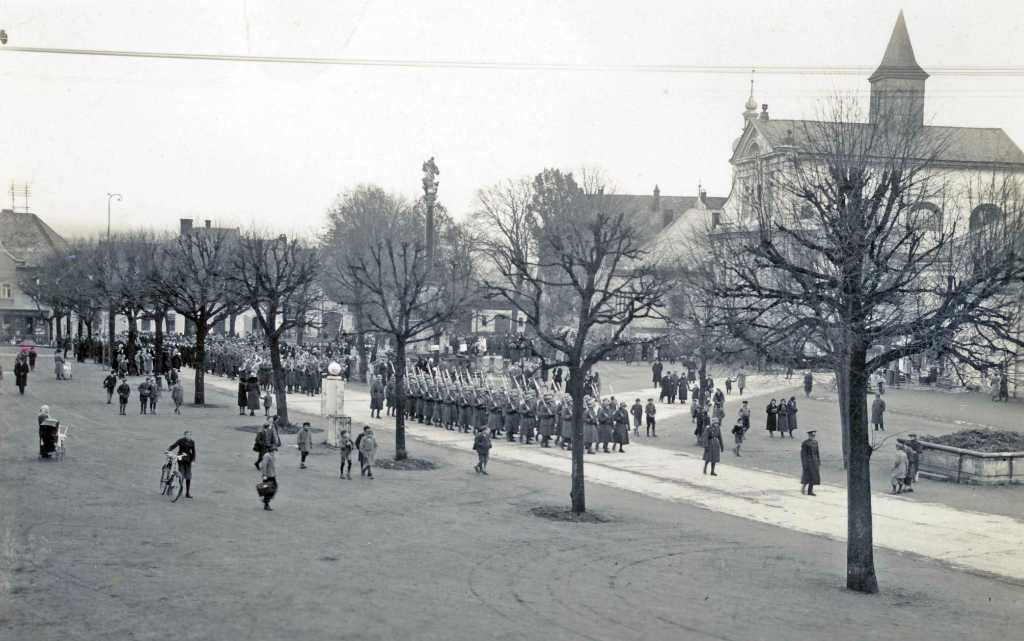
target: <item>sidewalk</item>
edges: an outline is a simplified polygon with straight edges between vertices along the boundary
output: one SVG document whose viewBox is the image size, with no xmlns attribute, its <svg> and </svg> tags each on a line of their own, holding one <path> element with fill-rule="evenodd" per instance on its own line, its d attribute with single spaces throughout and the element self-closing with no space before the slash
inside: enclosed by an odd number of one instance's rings
<svg viewBox="0 0 1024 641">
<path fill-rule="evenodd" d="M 816 488 L 817 498 L 800 495 L 798 478 L 719 463 L 717 478 L 701 474 L 701 457 L 685 452 L 676 452 L 635 443 L 626 454 L 599 454 L 586 457 L 586 480 L 667 500 L 695 505 L 719 512 L 796 531 L 845 541 L 846 535 L 846 490 L 827 486 Z M 1024 582 L 1024 521 L 1003 516 L 960 510 L 939 504 L 907 500 L 903 497 L 875 492 L 873 499 L 875 545 L 891 550 L 922 555 L 966 570 L 984 572 Z M 570 453 L 559 449 L 495 442 L 492 458 L 523 464 L 565 476 L 570 475 Z M 407 434 L 416 440 L 466 452 L 466 467 L 472 464 L 471 435 L 411 423 L 407 425 Z M 389 431 L 393 419 L 368 420 L 369 397 L 366 392 L 346 389 L 347 410 L 353 417 L 353 429 L 366 422 Z M 319 397 L 289 396 L 289 408 L 314 415 L 319 414 Z M 233 394 L 235 386 L 232 381 L 210 376 L 206 384 Z"/>
</svg>

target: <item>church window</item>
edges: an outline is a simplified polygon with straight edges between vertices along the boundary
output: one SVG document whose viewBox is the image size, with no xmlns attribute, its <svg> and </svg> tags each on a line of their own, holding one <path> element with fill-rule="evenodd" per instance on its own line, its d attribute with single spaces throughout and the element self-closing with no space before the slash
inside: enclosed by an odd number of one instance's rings
<svg viewBox="0 0 1024 641">
<path fill-rule="evenodd" d="M 993 204 L 982 204 L 973 209 L 970 215 L 969 224 L 970 231 L 975 231 L 993 223 L 1000 222 L 1003 217 L 1003 212 L 999 207 Z"/>
<path fill-rule="evenodd" d="M 0 286 L 0 299 L 9 299 L 13 298 L 12 292 L 13 292 L 12 285 L 5 283 Z"/>
</svg>

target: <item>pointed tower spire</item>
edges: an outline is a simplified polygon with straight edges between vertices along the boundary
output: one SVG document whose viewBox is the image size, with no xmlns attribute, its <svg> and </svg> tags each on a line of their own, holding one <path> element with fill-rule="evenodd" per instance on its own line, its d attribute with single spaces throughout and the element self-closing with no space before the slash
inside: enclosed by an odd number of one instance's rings
<svg viewBox="0 0 1024 641">
<path fill-rule="evenodd" d="M 907 28 L 903 12 L 900 11 L 882 60 L 879 66 L 869 79 L 870 83 L 887 78 L 916 79 L 927 79 L 928 75 L 917 63 Z"/>
<path fill-rule="evenodd" d="M 923 126 L 925 85 L 928 75 L 917 63 L 902 10 L 898 16 L 880 65 L 869 78 L 871 86 L 870 121 L 874 123 L 889 121 L 896 119 Z"/>
<path fill-rule="evenodd" d="M 744 123 L 757 118 L 758 101 L 754 97 L 754 75 L 757 71 L 752 69 L 750 81 L 750 93 L 748 99 L 745 104 L 745 109 L 743 113 Z"/>
</svg>

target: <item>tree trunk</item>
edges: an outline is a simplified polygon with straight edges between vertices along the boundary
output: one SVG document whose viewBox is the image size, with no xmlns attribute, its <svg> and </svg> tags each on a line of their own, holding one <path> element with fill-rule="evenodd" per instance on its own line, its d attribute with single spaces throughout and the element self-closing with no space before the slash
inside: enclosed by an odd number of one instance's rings
<svg viewBox="0 0 1024 641">
<path fill-rule="evenodd" d="M 574 357 L 569 367 L 569 375 L 568 385 L 573 404 L 573 413 L 572 417 L 573 425 L 571 477 L 571 489 L 570 493 L 572 514 L 583 514 L 586 510 L 584 464 L 583 422 L 582 418 L 583 404 L 583 380 L 586 373 L 580 365 L 578 357 Z"/>
<path fill-rule="evenodd" d="M 80 315 L 77 317 L 76 332 L 76 337 L 81 341 L 84 322 Z"/>
<path fill-rule="evenodd" d="M 358 381 L 366 383 L 367 379 L 368 366 L 367 351 L 365 347 L 365 320 L 362 305 L 352 305 L 355 324 L 356 336 L 356 345 L 358 357 Z"/>
<path fill-rule="evenodd" d="M 205 318 L 200 318 L 200 322 L 196 324 L 197 329 L 195 337 L 195 346 L 193 359 L 195 376 L 194 385 L 194 404 L 200 406 L 205 405 L 205 376 L 206 372 L 205 363 L 205 343 L 208 332 L 208 324 Z"/>
<path fill-rule="evenodd" d="M 128 329 L 128 344 L 126 347 L 126 357 L 128 360 L 129 372 L 135 365 L 135 355 L 137 351 L 137 325 L 135 312 L 127 315 Z M 136 369 L 136 375 L 140 374 Z"/>
<path fill-rule="evenodd" d="M 873 535 L 870 464 L 872 450 L 869 438 L 866 395 L 867 391 L 866 350 L 861 344 L 855 344 L 849 349 L 848 366 L 849 387 L 848 410 L 850 437 L 850 458 L 847 473 L 848 522 L 847 563 L 847 589 L 872 594 L 879 592 L 873 559 Z"/>
<path fill-rule="evenodd" d="M 162 362 L 164 335 L 163 327 L 166 314 L 166 309 L 158 309 L 155 313 L 153 318 L 155 327 L 154 332 L 154 374 L 162 374 Z"/>
<path fill-rule="evenodd" d="M 408 457 L 405 440 L 405 399 L 406 342 L 396 338 L 396 348 L 394 368 L 396 405 L 398 409 L 395 416 L 395 460 L 403 460 Z"/>
<path fill-rule="evenodd" d="M 233 337 L 237 336 L 236 329 L 237 314 L 232 313 L 229 317 L 229 333 L 228 331 L 229 336 Z"/>
<path fill-rule="evenodd" d="M 836 370 L 836 377 L 838 400 L 840 410 L 841 428 L 841 440 L 844 471 L 849 469 L 850 451 L 849 384 L 849 379 L 847 365 L 843 361 Z"/>
<path fill-rule="evenodd" d="M 116 328 L 115 324 L 116 318 L 116 313 L 112 303 L 108 310 L 108 351 L 109 359 L 108 364 L 113 366 L 115 349 L 114 351 L 116 336 Z"/>
<path fill-rule="evenodd" d="M 279 335 L 274 335 L 270 340 L 269 345 L 272 367 L 272 376 L 277 406 L 277 414 L 279 421 L 279 425 L 285 426 L 290 424 L 288 417 L 287 404 L 287 392 L 285 374 L 282 364 L 280 350 L 280 339 Z"/>
</svg>

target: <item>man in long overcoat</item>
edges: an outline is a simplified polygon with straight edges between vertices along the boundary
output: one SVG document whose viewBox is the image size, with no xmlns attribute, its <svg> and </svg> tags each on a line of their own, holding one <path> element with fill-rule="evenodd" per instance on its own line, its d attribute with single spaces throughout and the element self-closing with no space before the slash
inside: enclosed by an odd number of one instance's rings
<svg viewBox="0 0 1024 641">
<path fill-rule="evenodd" d="M 816 430 L 809 430 L 807 439 L 804 440 L 801 445 L 801 456 L 802 474 L 801 478 L 802 494 L 814 496 L 813 487 L 820 484 L 820 456 L 818 444 L 816 440 Z"/>
</svg>

